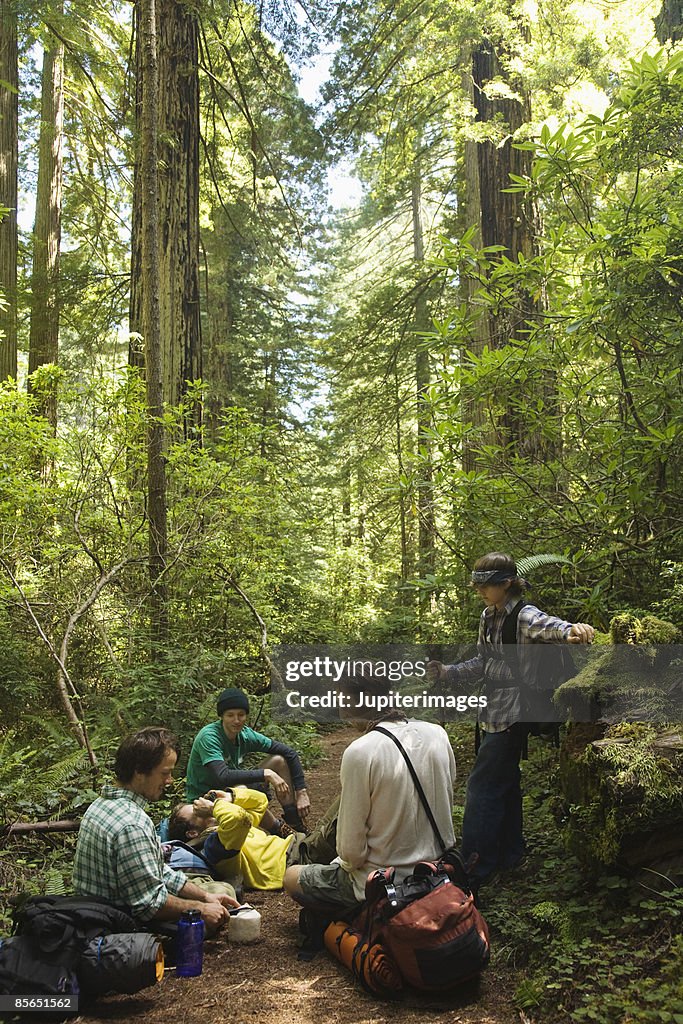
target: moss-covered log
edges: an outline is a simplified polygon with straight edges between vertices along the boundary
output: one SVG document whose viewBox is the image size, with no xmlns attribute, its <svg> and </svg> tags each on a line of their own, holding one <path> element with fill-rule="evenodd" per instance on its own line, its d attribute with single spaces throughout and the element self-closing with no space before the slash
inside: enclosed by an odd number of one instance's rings
<svg viewBox="0 0 683 1024">
<path fill-rule="evenodd" d="M 590 868 L 653 866 L 666 861 L 667 871 L 683 872 L 683 725 L 672 722 L 672 711 L 680 716 L 680 665 L 676 659 L 679 634 L 674 626 L 650 616 L 641 619 L 623 615 L 612 620 L 609 643 L 591 658 L 585 668 L 558 691 L 558 700 L 576 721 L 571 723 L 560 753 L 560 779 L 569 814 L 566 835 L 568 848 Z"/>
</svg>

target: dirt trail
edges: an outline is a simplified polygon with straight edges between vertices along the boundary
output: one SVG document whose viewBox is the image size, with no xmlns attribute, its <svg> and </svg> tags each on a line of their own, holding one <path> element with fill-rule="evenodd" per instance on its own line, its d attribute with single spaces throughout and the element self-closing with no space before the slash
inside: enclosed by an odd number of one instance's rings
<svg viewBox="0 0 683 1024">
<path fill-rule="evenodd" d="M 170 971 L 159 985 L 133 996 L 114 996 L 97 1001 L 90 1014 L 75 1018 L 81 1024 L 112 1020 L 134 1024 L 240 1024 L 251 1021 L 261 1024 L 369 1024 L 423 1024 L 434 1017 L 446 1024 L 519 1024 L 520 1017 L 511 1004 L 512 979 L 493 964 L 476 990 L 464 992 L 447 1004 L 427 996 L 414 1004 L 388 1004 L 374 999 L 355 986 L 351 975 L 324 952 L 309 963 L 296 959 L 297 910 L 283 893 L 249 892 L 248 899 L 262 914 L 262 938 L 257 945 L 236 945 L 223 938 L 207 943 L 203 975 L 195 979 L 176 979 Z M 342 752 L 358 732 L 347 729 L 322 738 L 326 756 L 309 775 L 309 788 L 314 812 L 322 813 L 338 791 L 338 771 Z"/>
</svg>

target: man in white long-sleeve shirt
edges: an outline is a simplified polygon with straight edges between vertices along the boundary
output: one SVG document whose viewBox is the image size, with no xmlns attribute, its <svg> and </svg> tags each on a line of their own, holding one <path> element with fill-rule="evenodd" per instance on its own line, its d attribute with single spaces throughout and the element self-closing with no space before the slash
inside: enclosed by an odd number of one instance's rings
<svg viewBox="0 0 683 1024">
<path fill-rule="evenodd" d="M 349 746 L 343 754 L 340 771 L 341 793 L 337 830 L 337 858 L 329 865 L 307 865 L 289 867 L 284 878 L 284 888 L 300 904 L 311 907 L 335 905 L 350 909 L 364 899 L 365 882 L 369 873 L 377 868 L 394 867 L 398 881 L 409 874 L 417 861 L 435 859 L 441 852 L 403 757 L 391 738 L 371 728 Z M 452 811 L 455 760 L 447 734 L 441 727 L 430 723 L 407 719 L 399 711 L 382 718 L 382 726 L 398 738 L 411 760 L 425 793 L 443 840 L 447 846 L 454 842 Z"/>
</svg>

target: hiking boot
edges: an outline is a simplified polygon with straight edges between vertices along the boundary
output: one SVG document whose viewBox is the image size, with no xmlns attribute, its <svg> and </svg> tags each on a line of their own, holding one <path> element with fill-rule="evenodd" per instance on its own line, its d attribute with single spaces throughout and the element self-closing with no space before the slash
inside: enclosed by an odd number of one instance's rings
<svg viewBox="0 0 683 1024">
<path fill-rule="evenodd" d="M 478 892 L 480 889 L 485 887 L 490 888 L 497 886 L 503 878 L 503 870 L 497 869 L 481 879 L 472 880 L 472 890 Z"/>
<path fill-rule="evenodd" d="M 526 875 L 531 866 L 531 859 L 527 854 L 521 856 L 518 860 L 508 867 L 502 868 L 501 871 L 502 879 L 506 881 L 509 879 L 512 880 L 523 877 Z"/>
<path fill-rule="evenodd" d="M 277 836 L 281 838 L 286 838 L 303 834 L 307 835 L 309 832 L 303 832 L 303 829 L 299 830 L 295 828 L 283 819 L 276 819 L 276 820 L 270 830 L 269 834 Z"/>
<path fill-rule="evenodd" d="M 284 808 L 283 814 L 285 823 L 294 831 L 307 835 L 311 832 L 306 827 L 293 805 L 284 807 Z"/>
</svg>

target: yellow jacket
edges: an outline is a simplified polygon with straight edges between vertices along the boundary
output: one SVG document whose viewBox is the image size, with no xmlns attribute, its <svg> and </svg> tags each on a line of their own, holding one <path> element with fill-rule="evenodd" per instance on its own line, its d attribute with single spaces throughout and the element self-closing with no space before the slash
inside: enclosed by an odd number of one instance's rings
<svg viewBox="0 0 683 1024">
<path fill-rule="evenodd" d="M 233 788 L 234 800 L 219 799 L 214 803 L 213 813 L 218 827 L 213 831 L 220 843 L 220 848 L 210 834 L 205 841 L 204 849 L 212 863 L 215 871 L 222 877 L 233 877 L 240 872 L 246 887 L 266 890 L 281 889 L 286 865 L 287 852 L 295 836 L 284 838 L 268 834 L 258 827 L 268 805 L 268 797 L 264 794 L 240 785 Z"/>
</svg>

